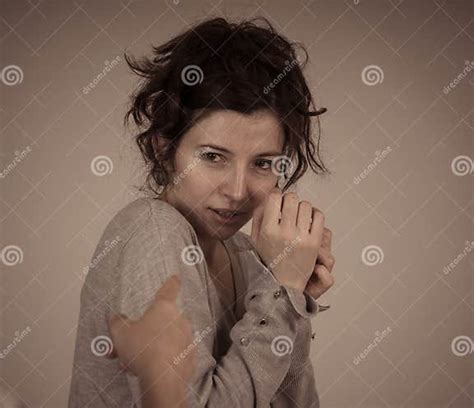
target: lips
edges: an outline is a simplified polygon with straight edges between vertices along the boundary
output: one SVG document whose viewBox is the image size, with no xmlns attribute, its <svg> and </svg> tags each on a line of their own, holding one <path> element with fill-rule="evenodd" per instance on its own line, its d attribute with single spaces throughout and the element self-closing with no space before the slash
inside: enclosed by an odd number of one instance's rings
<svg viewBox="0 0 474 408">
<path fill-rule="evenodd" d="M 244 213 L 236 210 L 221 208 L 210 208 L 214 211 L 226 217 L 229 217 L 235 215 L 240 215 Z"/>
<path fill-rule="evenodd" d="M 209 208 L 219 221 L 224 222 L 235 222 L 240 220 L 245 214 L 244 212 L 234 212 L 233 210 L 223 209 L 218 209 L 210 208 L 209 206 Z"/>
</svg>

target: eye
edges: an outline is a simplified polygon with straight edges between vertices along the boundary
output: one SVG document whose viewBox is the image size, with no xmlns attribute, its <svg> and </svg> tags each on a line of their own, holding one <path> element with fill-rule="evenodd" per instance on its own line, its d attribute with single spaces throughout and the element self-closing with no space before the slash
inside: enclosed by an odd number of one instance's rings
<svg viewBox="0 0 474 408">
<path fill-rule="evenodd" d="M 205 160 L 213 162 L 217 162 L 218 161 L 214 160 L 215 157 L 219 157 L 220 159 L 220 155 L 218 153 L 212 152 L 201 152 L 199 156 L 201 158 Z"/>
<path fill-rule="evenodd" d="M 258 167 L 259 167 L 264 170 L 269 170 L 271 167 L 272 162 L 273 161 L 269 160 L 260 159 L 256 161 Z"/>
</svg>

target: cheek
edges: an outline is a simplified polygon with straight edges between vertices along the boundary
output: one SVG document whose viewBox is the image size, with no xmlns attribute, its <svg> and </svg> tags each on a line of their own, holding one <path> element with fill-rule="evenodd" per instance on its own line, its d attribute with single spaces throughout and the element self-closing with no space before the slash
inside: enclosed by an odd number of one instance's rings
<svg viewBox="0 0 474 408">
<path fill-rule="evenodd" d="M 268 196 L 271 191 L 276 185 L 277 179 L 273 179 L 270 177 L 263 179 L 259 180 L 253 183 L 250 189 L 252 191 L 252 195 L 255 203 L 255 207 L 259 206 Z"/>
<path fill-rule="evenodd" d="M 230 172 L 223 171 L 220 169 L 208 167 L 204 164 L 198 165 L 189 173 L 189 182 L 193 184 L 194 189 L 199 190 L 203 195 L 207 191 L 214 191 L 217 187 L 230 181 L 232 176 Z"/>
<path fill-rule="evenodd" d="M 217 185 L 216 176 L 210 172 L 199 169 L 197 166 L 189 171 L 183 171 L 177 176 L 179 181 L 176 185 L 176 189 L 181 197 L 186 198 L 190 202 L 197 203 L 202 201 L 206 197 L 213 193 Z"/>
</svg>

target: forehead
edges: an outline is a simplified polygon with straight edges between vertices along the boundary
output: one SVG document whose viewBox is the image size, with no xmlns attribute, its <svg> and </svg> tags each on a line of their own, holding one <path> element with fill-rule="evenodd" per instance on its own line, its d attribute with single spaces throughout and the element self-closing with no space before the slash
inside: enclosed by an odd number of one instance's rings
<svg viewBox="0 0 474 408">
<path fill-rule="evenodd" d="M 248 115 L 230 110 L 220 110 L 208 114 L 196 123 L 186 134 L 186 143 L 195 144 L 217 144 L 235 152 L 251 152 L 251 153 L 273 149 L 282 151 L 284 141 L 284 134 L 283 129 L 276 116 L 269 111 L 261 111 Z"/>
</svg>

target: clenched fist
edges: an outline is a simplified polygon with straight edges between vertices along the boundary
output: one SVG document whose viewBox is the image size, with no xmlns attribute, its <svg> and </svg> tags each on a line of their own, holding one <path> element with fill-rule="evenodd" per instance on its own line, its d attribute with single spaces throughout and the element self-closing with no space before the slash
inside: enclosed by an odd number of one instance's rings
<svg viewBox="0 0 474 408">
<path fill-rule="evenodd" d="M 191 349 L 190 353 L 177 365 L 172 363 L 176 357 L 192 343 L 192 331 L 190 322 L 182 316 L 176 304 L 176 300 L 181 286 L 179 275 L 172 275 L 157 292 L 154 301 L 139 320 L 133 321 L 122 315 L 118 316 L 112 316 L 108 323 L 113 345 L 113 353 L 108 357 L 113 358 L 118 357 L 123 368 L 139 377 L 142 394 L 142 403 L 145 408 L 169 407 L 186 407 L 185 397 L 186 383 L 192 375 L 195 365 L 195 350 Z"/>
<path fill-rule="evenodd" d="M 255 211 L 252 226 L 251 237 L 260 256 L 273 273 L 276 279 L 284 285 L 303 291 L 313 271 L 322 239 L 322 232 L 324 220 L 322 213 L 313 211 L 311 203 L 299 200 L 297 194 L 292 192 L 283 195 L 276 187 L 270 193 L 265 202 Z"/>
</svg>

